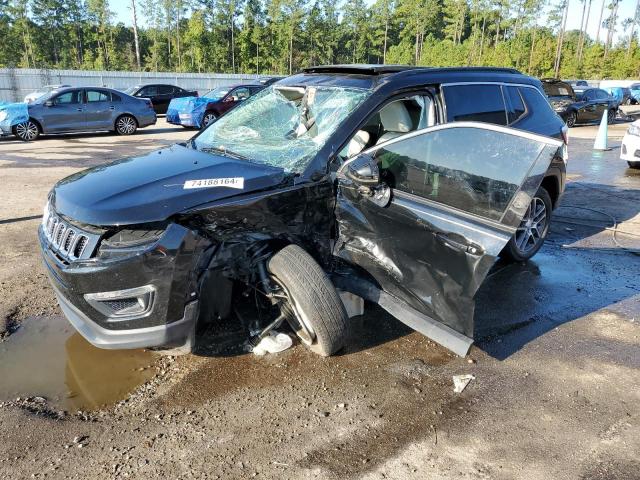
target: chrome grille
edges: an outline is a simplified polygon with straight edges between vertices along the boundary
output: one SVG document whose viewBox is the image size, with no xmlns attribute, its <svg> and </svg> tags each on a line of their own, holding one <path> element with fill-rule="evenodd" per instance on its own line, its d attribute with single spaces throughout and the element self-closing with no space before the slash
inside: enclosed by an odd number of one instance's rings
<svg viewBox="0 0 640 480">
<path fill-rule="evenodd" d="M 58 255 L 61 259 L 68 261 L 90 258 L 96 246 L 99 239 L 99 235 L 87 232 L 69 223 L 53 212 L 47 207 L 43 221 L 43 231 L 47 239 L 49 248 Z"/>
</svg>

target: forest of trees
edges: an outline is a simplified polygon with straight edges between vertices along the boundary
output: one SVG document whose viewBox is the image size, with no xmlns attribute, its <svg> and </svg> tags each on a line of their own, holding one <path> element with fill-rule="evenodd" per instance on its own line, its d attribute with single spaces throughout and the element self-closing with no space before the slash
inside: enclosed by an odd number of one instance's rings
<svg viewBox="0 0 640 480">
<path fill-rule="evenodd" d="M 620 0 L 376 0 L 372 3 L 359 0 L 127 0 L 133 26 L 115 22 L 108 0 L 0 0 L 0 67 L 288 74 L 310 65 L 337 63 L 396 63 L 435 66 L 482 65 L 512 66 L 535 76 L 560 76 L 564 78 L 637 78 L 640 73 L 640 50 L 637 39 L 640 0 L 635 0 L 635 18 L 620 18 L 618 11 Z M 579 6 L 583 29 L 566 30 L 570 3 L 573 11 Z M 586 34 L 586 26 L 596 16 L 600 26 L 595 38 Z"/>
</svg>

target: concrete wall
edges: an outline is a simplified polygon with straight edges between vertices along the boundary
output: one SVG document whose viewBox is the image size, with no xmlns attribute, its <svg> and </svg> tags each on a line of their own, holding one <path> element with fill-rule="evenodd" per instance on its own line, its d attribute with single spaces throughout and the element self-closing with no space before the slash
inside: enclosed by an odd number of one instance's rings
<svg viewBox="0 0 640 480">
<path fill-rule="evenodd" d="M 25 95 L 36 90 L 45 85 L 56 84 L 67 84 L 75 86 L 102 86 L 119 89 L 123 89 L 141 83 L 166 83 L 197 91 L 202 94 L 217 86 L 254 80 L 259 77 L 255 75 L 206 73 L 202 74 L 194 73 L 98 71 L 0 68 L 0 100 L 5 102 L 22 101 Z"/>
</svg>

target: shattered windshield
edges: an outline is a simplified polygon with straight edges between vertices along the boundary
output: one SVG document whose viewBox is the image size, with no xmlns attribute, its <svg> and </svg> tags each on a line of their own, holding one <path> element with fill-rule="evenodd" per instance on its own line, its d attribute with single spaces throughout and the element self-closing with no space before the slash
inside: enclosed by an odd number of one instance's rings
<svg viewBox="0 0 640 480">
<path fill-rule="evenodd" d="M 219 100 L 223 98 L 229 91 L 230 89 L 227 87 L 218 87 L 214 89 L 205 94 L 204 97 L 209 98 L 215 100 Z"/>
<path fill-rule="evenodd" d="M 348 115 L 371 94 L 369 90 L 354 88 L 326 87 L 297 87 L 274 85 L 249 98 L 232 111 L 215 122 L 193 141 L 198 150 L 216 152 L 282 168 L 288 173 L 299 172 L 306 166 Z"/>
</svg>

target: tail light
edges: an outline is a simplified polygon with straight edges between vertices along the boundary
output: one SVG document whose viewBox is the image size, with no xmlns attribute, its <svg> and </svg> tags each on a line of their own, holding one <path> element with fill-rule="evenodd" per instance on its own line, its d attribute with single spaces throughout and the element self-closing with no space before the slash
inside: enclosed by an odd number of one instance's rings
<svg viewBox="0 0 640 480">
<path fill-rule="evenodd" d="M 144 99 L 146 103 L 148 108 L 153 109 L 153 104 L 151 100 L 149 99 Z"/>
</svg>

